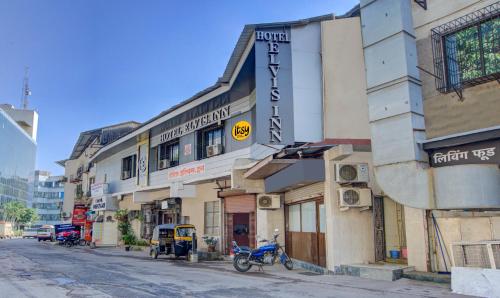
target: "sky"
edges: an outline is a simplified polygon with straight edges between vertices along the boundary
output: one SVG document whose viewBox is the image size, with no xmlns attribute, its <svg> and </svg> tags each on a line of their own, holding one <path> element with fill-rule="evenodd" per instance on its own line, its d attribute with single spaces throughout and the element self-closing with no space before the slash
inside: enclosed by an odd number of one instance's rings
<svg viewBox="0 0 500 298">
<path fill-rule="evenodd" d="M 37 169 L 51 171 L 53 175 L 63 174 L 65 170 L 54 162 L 68 158 L 80 133 L 87 130 L 131 120 L 142 122 L 151 118 L 175 104 L 214 84 L 223 72 L 240 34 L 245 24 L 263 23 L 294 20 L 332 13 L 343 14 L 360 1 L 354 0 L 258 0 L 248 1 L 226 0 L 57 0 L 0 0 L 0 102 L 20 106 L 25 66 L 29 67 L 29 81 L 31 92 L 29 108 L 37 110 L 39 114 Z"/>
</svg>

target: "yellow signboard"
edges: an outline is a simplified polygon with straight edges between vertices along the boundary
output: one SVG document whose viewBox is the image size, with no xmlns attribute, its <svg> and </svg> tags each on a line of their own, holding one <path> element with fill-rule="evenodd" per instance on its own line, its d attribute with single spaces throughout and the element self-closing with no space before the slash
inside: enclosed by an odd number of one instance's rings
<svg viewBox="0 0 500 298">
<path fill-rule="evenodd" d="M 233 126 L 232 131 L 232 135 L 234 139 L 238 141 L 242 141 L 246 139 L 250 136 L 251 132 L 251 126 L 249 122 L 245 121 L 239 121 Z"/>
</svg>

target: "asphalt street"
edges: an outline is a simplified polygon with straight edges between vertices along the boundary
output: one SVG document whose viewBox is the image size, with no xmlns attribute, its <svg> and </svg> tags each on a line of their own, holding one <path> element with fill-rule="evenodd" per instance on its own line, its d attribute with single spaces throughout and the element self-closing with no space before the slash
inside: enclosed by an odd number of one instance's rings
<svg viewBox="0 0 500 298">
<path fill-rule="evenodd" d="M 229 262 L 220 262 L 189 263 L 183 260 L 173 260 L 161 257 L 157 260 L 150 259 L 145 252 L 128 252 L 115 248 L 101 248 L 93 249 L 81 247 L 73 248 L 62 247 L 48 243 L 40 243 L 32 239 L 14 239 L 12 240 L 0 240 L 0 297 L 164 297 L 449 297 L 458 296 L 451 293 L 448 286 L 403 279 L 393 282 L 378 281 L 346 276 L 332 276 L 318 275 L 300 270 L 287 271 L 283 266 L 266 267 L 262 273 L 253 268 L 247 273 L 237 273 Z"/>
</svg>

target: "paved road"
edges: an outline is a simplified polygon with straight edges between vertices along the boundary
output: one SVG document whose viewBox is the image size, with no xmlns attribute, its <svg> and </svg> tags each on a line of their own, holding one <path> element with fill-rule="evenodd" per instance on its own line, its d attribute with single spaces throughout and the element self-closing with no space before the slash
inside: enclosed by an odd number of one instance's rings
<svg viewBox="0 0 500 298">
<path fill-rule="evenodd" d="M 253 269 L 248 274 L 237 273 L 230 264 L 222 262 L 193 264 L 182 261 L 164 259 L 150 260 L 145 252 L 133 252 L 127 253 L 118 249 L 67 248 L 28 239 L 16 239 L 14 240 L 0 240 L 0 297 L 143 297 L 383 297 L 449 297 L 453 296 L 446 286 L 407 280 L 401 280 L 394 282 L 383 282 L 345 276 L 330 276 L 312 275 L 300 270 L 288 271 L 281 266 L 267 267 L 264 273 Z"/>
</svg>

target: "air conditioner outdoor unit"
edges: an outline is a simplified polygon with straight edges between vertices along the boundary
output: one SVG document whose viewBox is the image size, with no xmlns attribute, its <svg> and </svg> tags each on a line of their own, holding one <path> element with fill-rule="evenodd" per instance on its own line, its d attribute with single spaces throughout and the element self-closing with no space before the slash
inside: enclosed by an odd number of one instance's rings
<svg viewBox="0 0 500 298">
<path fill-rule="evenodd" d="M 131 171 L 123 171 L 122 174 L 122 179 L 127 179 L 131 178 Z"/>
<path fill-rule="evenodd" d="M 170 160 L 166 159 L 162 159 L 164 160 L 160 160 L 159 163 L 159 169 L 164 169 L 170 167 Z"/>
<path fill-rule="evenodd" d="M 371 189 L 367 188 L 339 188 L 338 193 L 339 191 L 339 204 L 341 208 L 348 207 L 367 207 L 372 206 L 372 200 Z"/>
<path fill-rule="evenodd" d="M 211 145 L 206 147 L 207 158 L 208 157 L 215 156 L 221 154 L 222 152 L 222 144 L 217 144 L 215 145 Z"/>
<path fill-rule="evenodd" d="M 340 183 L 350 183 L 365 182 L 369 182 L 368 164 L 366 163 L 341 164 L 339 163 L 335 165 L 335 182 Z"/>
<path fill-rule="evenodd" d="M 257 204 L 259 209 L 279 209 L 281 206 L 281 199 L 280 195 L 259 194 L 257 197 Z"/>
</svg>

